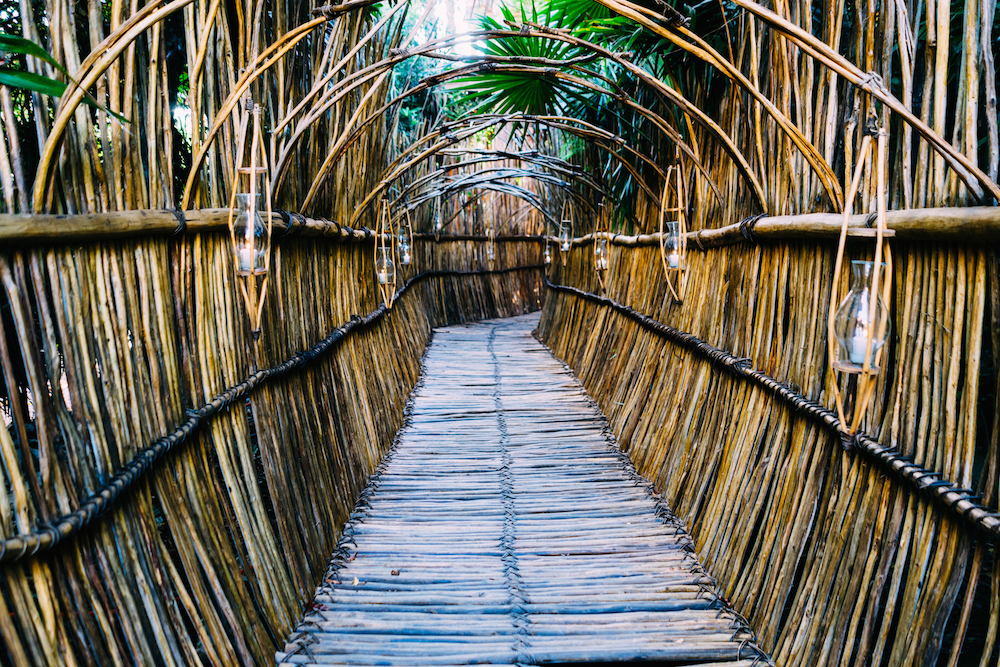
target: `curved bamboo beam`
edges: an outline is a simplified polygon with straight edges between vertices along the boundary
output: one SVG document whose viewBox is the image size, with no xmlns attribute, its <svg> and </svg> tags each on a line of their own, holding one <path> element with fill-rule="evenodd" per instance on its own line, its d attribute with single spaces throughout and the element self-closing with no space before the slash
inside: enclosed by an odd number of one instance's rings
<svg viewBox="0 0 1000 667">
<path fill-rule="evenodd" d="M 894 111 L 936 149 L 949 165 L 961 178 L 980 203 L 985 203 L 985 191 L 989 192 L 995 200 L 1000 200 L 1000 185 L 993 181 L 968 158 L 911 112 L 909 108 L 882 86 L 875 85 L 873 79 L 821 40 L 752 0 L 733 0 L 736 4 L 761 19 L 793 41 L 808 54 L 840 76 L 868 92 Z M 693 33 L 658 13 L 638 6 L 626 0 L 596 0 L 601 4 L 615 12 L 632 19 L 699 57 L 704 57 L 682 44 L 685 40 L 675 40 L 672 31 L 691 37 L 698 37 Z M 669 23 L 669 29 L 663 27 L 645 17 L 650 17 Z M 715 55 L 721 61 L 726 60 L 719 54 Z"/>
<path fill-rule="evenodd" d="M 422 186 L 443 176 L 447 178 L 449 172 L 480 164 L 510 159 L 517 160 L 522 160 L 545 169 L 550 169 L 571 179 L 582 183 L 600 195 L 604 194 L 603 190 L 580 169 L 571 169 L 572 165 L 553 158 L 554 165 L 548 161 L 532 159 L 538 157 L 530 152 L 520 153 L 501 151 L 490 151 L 474 149 L 462 150 L 444 149 L 438 154 L 478 154 L 479 157 L 445 165 L 424 175 L 402 188 L 399 194 L 389 205 L 394 206 L 411 192 L 418 191 Z M 568 188 L 567 189 L 571 194 L 585 204 L 590 203 L 578 193 Z M 532 178 L 535 172 L 528 171 L 524 174 Z"/>
<path fill-rule="evenodd" d="M 147 29 L 195 0 L 176 0 L 157 9 L 144 10 L 138 13 L 135 21 L 128 21 L 103 41 L 88 57 L 81 66 L 80 71 L 89 68 L 82 81 L 76 77 L 60 98 L 60 103 L 56 110 L 51 130 L 41 152 L 36 172 L 32 197 L 33 210 L 47 209 L 46 201 L 54 171 L 53 163 L 61 145 L 64 133 L 77 108 L 86 96 L 87 92 L 132 42 Z M 157 3 L 151 3 L 149 7 L 158 7 Z"/>
<path fill-rule="evenodd" d="M 285 54 L 293 48 L 316 27 L 329 21 L 326 17 L 319 17 L 299 26 L 285 34 L 257 57 L 251 67 L 246 70 L 238 80 L 236 85 L 224 101 L 217 112 L 215 123 L 205 137 L 204 142 L 192 162 L 181 200 L 181 209 L 186 209 L 190 202 L 191 192 L 199 177 L 200 170 L 215 137 L 236 107 L 240 98 L 249 88 L 252 82 L 280 60 Z"/>
<path fill-rule="evenodd" d="M 554 225 L 558 224 L 557 220 L 546 208 L 537 194 L 519 186 L 497 181 L 485 181 L 475 187 L 518 197 L 537 210 L 546 220 Z M 434 194 L 412 200 L 403 208 L 404 212 L 413 210 L 422 203 L 435 198 L 438 194 Z M 458 193 L 468 189 L 468 187 L 456 188 L 449 190 L 442 191 L 442 196 L 450 197 Z M 445 225 L 449 224 L 458 214 L 457 212 Z M 533 241 L 537 237 L 531 237 Z"/>
<path fill-rule="evenodd" d="M 645 19 L 637 12 L 630 12 L 624 15 L 683 49 L 716 67 L 728 77 L 742 86 L 761 103 L 764 108 L 795 145 L 817 175 L 837 209 L 843 209 L 844 196 L 839 181 L 830 166 L 816 148 L 786 116 L 748 79 L 734 66 L 719 53 L 693 33 L 685 32 L 697 45 L 689 44 L 650 20 Z M 648 83 L 664 94 L 672 98 L 678 93 L 655 77 L 649 77 Z M 626 61 L 621 61 L 622 65 L 637 75 L 646 79 L 643 75 L 644 70 Z"/>
<path fill-rule="evenodd" d="M 364 130 L 393 107 L 407 97 L 450 80 L 476 72 L 532 72 L 554 77 L 614 98 L 635 109 L 662 129 L 670 126 L 667 122 L 646 107 L 637 103 L 629 97 L 609 90 L 580 78 L 559 71 L 551 67 L 539 68 L 523 64 L 488 62 L 487 61 L 427 77 L 415 86 L 392 99 L 378 109 L 353 131 L 352 136 L 329 153 L 324 163 L 328 170 L 362 134 Z M 767 210 L 766 194 L 745 157 L 726 132 L 706 114 L 679 93 L 664 85 L 673 100 L 720 140 L 723 146 L 737 164 L 738 169 L 751 184 L 762 209 Z M 521 31 L 491 31 L 506 36 L 523 36 Z M 689 147 L 684 144 L 686 151 L 693 159 L 697 159 Z M 677 134 L 671 139 L 684 143 Z M 316 178 L 325 178 L 324 172 L 320 172 Z M 535 36 L 545 36 L 540 33 Z"/>
</svg>

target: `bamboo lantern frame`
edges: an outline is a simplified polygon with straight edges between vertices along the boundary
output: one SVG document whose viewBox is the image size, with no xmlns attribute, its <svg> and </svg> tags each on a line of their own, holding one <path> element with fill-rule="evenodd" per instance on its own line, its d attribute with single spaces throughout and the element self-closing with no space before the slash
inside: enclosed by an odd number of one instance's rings
<svg viewBox="0 0 1000 667">
<path fill-rule="evenodd" d="M 228 220 L 231 242 L 234 252 L 237 247 L 234 219 L 236 197 L 243 177 L 248 179 L 248 193 L 251 202 L 256 202 L 258 176 L 262 175 L 264 179 L 266 240 L 265 253 L 265 267 L 263 273 L 239 274 L 239 264 L 234 260 L 234 270 L 241 288 L 251 325 L 252 335 L 255 341 L 259 339 L 261 331 L 260 323 L 267 290 L 271 259 L 272 235 L 272 214 L 271 183 L 260 120 L 261 106 L 256 104 L 248 97 L 246 107 L 242 114 L 234 163 L 234 183 L 230 193 Z M 246 142 L 248 129 L 250 133 L 249 158 L 244 166 L 244 159 L 247 148 Z M 248 224 L 252 226 L 255 222 L 249 219 Z"/>
<path fill-rule="evenodd" d="M 442 209 L 442 201 L 440 195 L 435 198 L 432 213 L 432 224 L 435 241 L 437 243 L 440 239 L 440 234 L 444 227 Z"/>
<path fill-rule="evenodd" d="M 561 215 L 558 240 L 560 251 L 560 258 L 562 267 L 566 265 L 566 256 L 570 250 L 563 250 L 563 233 L 568 227 L 569 233 L 569 238 L 572 239 L 574 220 L 574 208 L 569 198 L 564 201 Z"/>
<path fill-rule="evenodd" d="M 489 266 L 492 269 L 496 260 L 497 247 L 496 240 L 496 226 L 491 221 L 486 228 L 487 242 L 486 255 Z"/>
<path fill-rule="evenodd" d="M 411 259 L 409 264 L 400 264 L 401 267 L 408 267 L 412 266 L 415 257 L 414 250 L 414 244 L 412 224 L 409 210 L 404 210 L 403 216 L 405 219 L 405 231 L 408 243 L 410 247 L 410 257 Z M 403 232 L 402 228 L 400 230 L 400 236 Z"/>
<path fill-rule="evenodd" d="M 668 167 L 665 177 L 658 218 L 660 255 L 665 277 L 665 281 L 670 292 L 676 302 L 680 303 L 684 292 L 687 242 L 687 222 L 686 218 L 687 198 L 682 166 L 678 157 L 674 164 Z M 676 220 L 678 224 L 678 244 L 677 251 L 679 260 L 677 268 L 670 268 L 667 257 L 664 228 L 665 222 L 665 216 L 668 212 L 676 214 Z M 672 176 L 675 182 L 674 187 L 677 200 L 676 206 L 672 207 L 668 206 L 668 196 Z M 675 288 L 672 278 L 675 274 L 678 279 L 678 284 Z"/>
<path fill-rule="evenodd" d="M 390 255 L 393 268 L 392 279 L 388 280 L 384 284 L 376 280 L 379 291 L 383 301 L 388 309 L 392 308 L 396 291 L 395 286 L 397 281 L 396 276 L 399 264 L 396 252 L 396 245 L 395 240 L 396 236 L 388 200 L 383 198 L 380 203 L 376 216 L 376 239 L 373 245 L 373 271 L 376 267 L 380 251 L 388 250 Z"/>
<path fill-rule="evenodd" d="M 850 217 L 866 164 L 870 173 L 873 156 L 876 175 L 877 224 L 874 263 L 872 272 L 869 305 L 869 322 L 875 321 L 879 292 L 886 306 L 876 325 L 879 338 L 885 338 L 890 314 L 888 308 L 891 296 L 891 280 L 893 268 L 891 249 L 886 242 L 888 136 L 885 128 L 879 128 L 873 110 L 859 151 L 857 163 L 846 198 L 831 289 L 828 319 L 828 367 L 832 377 L 833 392 L 845 448 L 850 449 L 862 419 L 873 397 L 883 353 L 888 346 L 888 342 L 875 352 L 873 367 L 872 348 L 875 331 L 868 330 L 865 354 L 860 371 L 854 371 L 838 363 L 835 333 L 835 315 L 840 299 L 838 291 L 838 278 L 842 270 Z M 846 416 L 845 397 L 840 390 L 835 370 L 849 374 L 847 398 L 853 393 L 854 398 L 850 418 Z M 845 173 L 851 171 L 848 164 Z M 881 270 L 884 261 L 886 269 Z"/>
<path fill-rule="evenodd" d="M 603 199 L 600 204 L 596 221 L 593 239 L 595 263 L 595 270 L 602 293 L 606 291 L 607 281 L 606 275 L 610 262 L 610 239 L 608 219 L 609 215 Z M 604 258 L 606 265 L 604 269 L 599 266 L 597 259 L 600 254 Z M 601 253 L 601 242 L 605 241 L 604 249 L 604 253 Z"/>
</svg>

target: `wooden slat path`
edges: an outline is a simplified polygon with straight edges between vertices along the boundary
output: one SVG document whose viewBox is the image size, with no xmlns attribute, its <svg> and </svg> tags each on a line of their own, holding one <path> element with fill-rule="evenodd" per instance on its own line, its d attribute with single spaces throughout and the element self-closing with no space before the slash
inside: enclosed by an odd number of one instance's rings
<svg viewBox="0 0 1000 667">
<path fill-rule="evenodd" d="M 517 665 L 634 660 L 749 666 L 763 661 L 746 624 L 715 595 L 711 578 L 699 566 L 688 534 L 615 446 L 603 418 L 570 371 L 531 335 L 539 317 L 530 316 L 438 329 L 425 357 L 422 378 L 412 397 L 408 419 L 392 451 L 372 479 L 309 611 L 276 659 L 279 664 L 356 665 Z"/>
</svg>

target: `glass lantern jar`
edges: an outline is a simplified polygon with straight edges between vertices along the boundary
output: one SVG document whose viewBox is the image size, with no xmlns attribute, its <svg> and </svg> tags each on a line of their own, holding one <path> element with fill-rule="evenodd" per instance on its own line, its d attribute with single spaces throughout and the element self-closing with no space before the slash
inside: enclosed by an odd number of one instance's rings
<svg viewBox="0 0 1000 667">
<path fill-rule="evenodd" d="M 851 262 L 852 274 L 852 287 L 838 307 L 834 317 L 834 327 L 835 337 L 840 353 L 840 358 L 833 366 L 838 369 L 850 373 L 862 373 L 870 338 L 869 366 L 872 371 L 878 371 L 875 360 L 877 351 L 882 348 L 889 336 L 891 328 L 888 309 L 880 294 L 876 294 L 874 318 L 871 318 L 871 278 L 875 263 L 870 261 L 855 260 Z M 885 323 L 883 332 L 879 331 L 881 321 Z"/>
<path fill-rule="evenodd" d="M 410 264 L 412 260 L 412 252 L 408 236 L 404 230 L 400 230 L 398 238 L 398 253 L 399 263 L 404 266 Z"/>
<path fill-rule="evenodd" d="M 548 243 L 545 244 L 543 255 L 543 261 L 545 265 L 550 265 L 552 261 L 551 251 Z"/>
<path fill-rule="evenodd" d="M 234 252 L 238 275 L 248 276 L 267 273 L 267 228 L 260 215 L 259 206 L 260 195 L 252 195 L 239 193 L 235 195 L 238 212 L 233 224 Z"/>
<path fill-rule="evenodd" d="M 560 228 L 560 232 L 559 236 L 560 242 L 560 248 L 561 252 L 567 252 L 570 250 L 572 241 L 571 232 L 571 228 L 567 221 L 563 220 L 564 224 Z"/>
<path fill-rule="evenodd" d="M 392 252 L 391 248 L 379 247 L 376 252 L 375 271 L 377 281 L 381 285 L 385 285 L 394 283 L 395 275 L 394 265 L 392 259 Z"/>
<path fill-rule="evenodd" d="M 608 267 L 608 242 L 607 237 L 603 236 L 594 240 L 595 268 L 598 271 L 605 271 Z"/>
<path fill-rule="evenodd" d="M 666 255 L 666 260 L 667 268 L 672 269 L 683 269 L 683 259 L 681 255 L 680 222 L 676 221 L 665 222 L 665 229 L 664 248 Z"/>
</svg>

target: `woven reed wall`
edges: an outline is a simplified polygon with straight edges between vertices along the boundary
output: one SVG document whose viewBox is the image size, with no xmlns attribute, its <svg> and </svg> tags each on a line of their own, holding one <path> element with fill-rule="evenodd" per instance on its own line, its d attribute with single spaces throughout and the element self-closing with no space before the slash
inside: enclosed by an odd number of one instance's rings
<svg viewBox="0 0 1000 667">
<path fill-rule="evenodd" d="M 691 528 L 700 554 L 726 596 L 747 617 L 779 665 L 996 665 L 1000 659 L 1000 562 L 993 546 L 974 541 L 960 521 L 855 455 L 844 453 L 837 439 L 766 392 L 665 341 L 611 310 L 569 294 L 548 292 L 539 334 L 576 372 L 607 415 L 621 445 Z M 893 305 L 894 326 L 889 367 L 883 375 L 873 415 L 863 429 L 961 486 L 975 489 L 988 507 L 997 508 L 998 468 L 995 355 L 999 333 L 997 260 L 992 250 L 976 244 L 896 243 Z M 826 318 L 836 246 L 812 241 L 738 245 L 690 253 L 684 305 L 674 305 L 665 286 L 657 248 L 613 247 L 606 296 L 729 351 L 823 405 L 833 406 L 826 366 Z M 597 292 L 591 245 L 574 248 L 564 268 L 557 260 L 550 271 L 551 281 Z M 848 245 L 856 258 L 866 250 Z"/>
<path fill-rule="evenodd" d="M 262 665 L 272 661 L 275 647 L 300 616 L 315 587 L 355 497 L 398 429 L 431 327 L 454 320 L 515 314 L 539 308 L 540 270 L 500 274 L 429 278 L 407 292 L 383 320 L 353 335 L 304 370 L 258 388 L 247 404 L 240 400 L 163 460 L 93 526 L 49 552 L 0 566 L 0 664 Z M 175 240 L 123 240 L 86 245 L 0 251 L 0 412 L 7 427 L 0 428 L 0 538 L 26 533 L 76 508 L 139 450 L 184 422 L 184 410 L 197 407 L 249 375 L 251 349 L 248 321 L 234 276 L 227 234 L 198 234 Z M 280 242 L 265 309 L 259 364 L 267 368 L 312 345 L 352 317 L 376 309 L 371 244 L 340 244 L 300 238 Z M 474 244 L 418 242 L 415 270 L 487 268 Z M 501 244 L 495 268 L 540 264 L 540 243 Z"/>
</svg>

